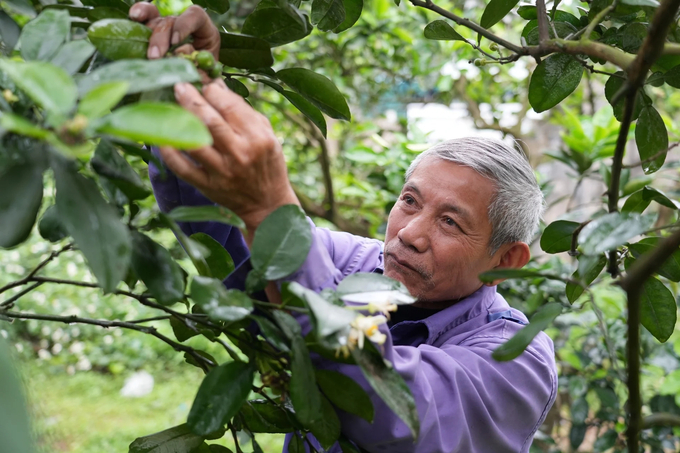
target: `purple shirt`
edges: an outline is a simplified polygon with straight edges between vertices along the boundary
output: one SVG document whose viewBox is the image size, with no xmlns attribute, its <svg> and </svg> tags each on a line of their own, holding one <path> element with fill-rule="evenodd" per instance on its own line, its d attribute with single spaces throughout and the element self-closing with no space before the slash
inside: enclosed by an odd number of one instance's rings
<svg viewBox="0 0 680 453">
<path fill-rule="evenodd" d="M 424 319 L 396 323 L 389 330 L 383 325 L 383 332 L 388 334 L 383 353 L 410 387 L 417 405 L 421 426 L 419 439 L 414 443 L 406 426 L 377 396 L 356 366 L 340 364 L 314 357 L 315 366 L 341 372 L 354 378 L 372 398 L 375 409 L 374 423 L 370 424 L 355 416 L 339 411 L 343 434 L 368 452 L 407 453 L 513 453 L 528 452 L 534 435 L 555 400 L 557 388 L 557 376 L 552 340 L 541 332 L 519 357 L 509 362 L 497 362 L 491 357 L 493 350 L 513 336 L 528 321 L 522 313 L 510 307 L 494 287 L 484 287 L 451 306 Z M 315 291 L 336 286 L 344 277 L 357 272 L 383 272 L 382 242 L 314 227 L 312 248 L 304 265 L 290 278 Z M 242 286 L 248 266 L 248 251 L 238 230 L 222 224 L 203 224 L 181 225 L 188 233 L 204 231 L 222 243 L 241 266 L 224 283 L 231 286 Z M 180 182 L 172 175 L 162 182 L 152 166 L 150 174 L 159 205 L 164 212 L 180 204 L 192 205 L 204 204 L 208 201 L 192 187 Z M 337 443 L 329 452 L 341 453 Z"/>
</svg>

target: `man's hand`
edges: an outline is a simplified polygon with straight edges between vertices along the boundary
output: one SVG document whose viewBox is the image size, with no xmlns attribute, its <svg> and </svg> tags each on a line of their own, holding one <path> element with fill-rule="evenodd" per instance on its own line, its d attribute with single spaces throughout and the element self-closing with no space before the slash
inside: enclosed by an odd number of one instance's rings
<svg viewBox="0 0 680 453">
<path fill-rule="evenodd" d="M 182 46 L 176 49 L 174 53 L 181 53 L 188 54 L 194 51 L 206 50 L 211 52 L 217 61 L 219 59 L 220 39 L 219 32 L 205 11 L 198 6 L 192 5 L 178 17 L 173 16 L 161 17 L 157 7 L 150 3 L 141 2 L 135 4 L 130 8 L 129 15 L 130 19 L 144 24 L 152 29 L 147 56 L 151 59 L 161 58 L 168 52 L 169 48 L 182 42 L 189 36 L 193 36 L 193 42 Z"/>
<path fill-rule="evenodd" d="M 206 124 L 212 135 L 214 141 L 213 145 L 188 152 L 189 157 L 173 148 L 160 147 L 161 155 L 168 167 L 178 176 L 193 185 L 211 200 L 232 210 L 245 221 L 249 233 L 246 239 L 251 239 L 255 229 L 263 219 L 281 205 L 299 203 L 287 176 L 287 170 L 281 147 L 267 118 L 254 110 L 238 95 L 228 90 L 220 78 L 203 87 L 203 95 L 189 83 L 175 85 L 175 95 L 179 104 L 196 115 Z"/>
</svg>

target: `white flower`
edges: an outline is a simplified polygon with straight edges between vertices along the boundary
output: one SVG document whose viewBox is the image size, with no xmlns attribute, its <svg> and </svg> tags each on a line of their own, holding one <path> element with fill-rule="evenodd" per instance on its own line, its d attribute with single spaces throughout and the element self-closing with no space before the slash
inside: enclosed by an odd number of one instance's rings
<svg viewBox="0 0 680 453">
<path fill-rule="evenodd" d="M 358 345 L 359 349 L 363 349 L 365 338 L 377 344 L 384 344 L 387 337 L 380 331 L 378 326 L 387 323 L 387 318 L 381 315 L 375 316 L 363 316 L 359 315 L 351 324 L 351 329 L 348 336 L 348 346 L 352 349 L 354 345 Z"/>
</svg>

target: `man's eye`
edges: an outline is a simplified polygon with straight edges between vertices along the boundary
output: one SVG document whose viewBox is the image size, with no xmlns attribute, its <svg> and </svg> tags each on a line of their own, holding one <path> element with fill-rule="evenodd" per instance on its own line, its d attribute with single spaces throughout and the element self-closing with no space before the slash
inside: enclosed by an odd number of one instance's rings
<svg viewBox="0 0 680 453">
<path fill-rule="evenodd" d="M 447 225 L 452 226 L 457 226 L 457 224 L 453 219 L 449 217 L 445 217 L 445 219 L 444 220 Z"/>
<path fill-rule="evenodd" d="M 411 205 L 415 203 L 415 199 L 413 197 L 406 195 L 402 197 L 404 198 L 403 199 L 406 204 Z"/>
</svg>

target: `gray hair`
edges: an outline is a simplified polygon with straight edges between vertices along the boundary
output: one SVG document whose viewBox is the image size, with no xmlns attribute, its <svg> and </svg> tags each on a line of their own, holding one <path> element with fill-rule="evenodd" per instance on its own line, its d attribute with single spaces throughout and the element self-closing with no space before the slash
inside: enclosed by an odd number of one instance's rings
<svg viewBox="0 0 680 453">
<path fill-rule="evenodd" d="M 478 137 L 470 137 L 446 141 L 429 148 L 414 159 L 406 173 L 407 182 L 417 167 L 427 156 L 434 156 L 460 165 L 469 167 L 495 184 L 496 190 L 487 213 L 492 226 L 492 234 L 489 245 L 490 254 L 494 254 L 503 244 L 519 241 L 529 243 L 537 229 L 544 209 L 544 199 L 535 177 L 533 170 L 523 152 L 498 140 Z"/>
</svg>

